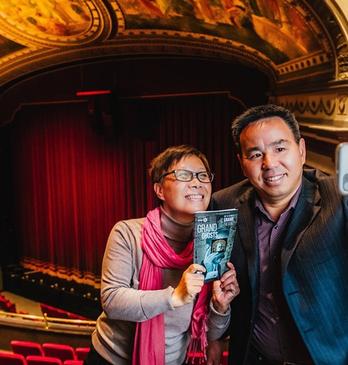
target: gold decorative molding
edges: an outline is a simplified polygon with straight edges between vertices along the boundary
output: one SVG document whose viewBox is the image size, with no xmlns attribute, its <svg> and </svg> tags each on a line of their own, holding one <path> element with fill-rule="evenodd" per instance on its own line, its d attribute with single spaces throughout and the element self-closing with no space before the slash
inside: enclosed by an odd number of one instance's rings
<svg viewBox="0 0 348 365">
<path fill-rule="evenodd" d="M 117 2 L 116 0 L 109 0 L 109 2 L 115 14 L 117 21 L 117 32 L 122 32 L 126 29 L 125 18 L 121 8 Z"/>
<path fill-rule="evenodd" d="M 326 91 L 307 93 L 309 94 L 284 95 L 271 98 L 271 101 L 287 108 L 295 114 L 300 125 L 301 135 L 305 138 L 307 149 L 307 156 L 306 165 L 311 167 L 318 168 L 327 173 L 331 174 L 335 173 L 335 151 L 338 144 L 343 141 L 348 141 L 348 91 L 346 87 L 339 90 Z"/>
<path fill-rule="evenodd" d="M 277 67 L 280 76 L 287 75 L 293 73 L 304 71 L 311 68 L 322 65 L 327 65 L 330 61 L 330 57 L 328 52 L 319 51 L 314 53 L 289 61 L 278 66 Z"/>
<path fill-rule="evenodd" d="M 337 58 L 338 70 L 338 74 L 337 78 L 340 80 L 348 80 L 348 43 L 346 38 L 345 38 L 341 33 L 338 38 L 337 45 Z"/>
<path fill-rule="evenodd" d="M 274 102 L 287 108 L 293 112 L 297 116 L 299 120 L 309 121 L 318 125 L 330 126 L 331 127 L 348 129 L 348 91 L 336 92 L 313 92 L 309 94 L 284 95 L 273 98 Z"/>
</svg>

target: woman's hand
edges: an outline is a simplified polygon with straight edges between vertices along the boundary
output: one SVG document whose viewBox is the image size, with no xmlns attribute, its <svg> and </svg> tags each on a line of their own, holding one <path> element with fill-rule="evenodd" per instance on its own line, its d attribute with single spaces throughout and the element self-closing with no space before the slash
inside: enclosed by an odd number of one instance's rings
<svg viewBox="0 0 348 365">
<path fill-rule="evenodd" d="M 229 270 L 225 272 L 222 276 L 220 280 L 213 281 L 212 297 L 212 301 L 215 309 L 220 313 L 226 313 L 232 300 L 238 295 L 240 291 L 238 283 L 236 276 L 236 272 L 232 263 L 228 262 L 227 265 Z"/>
<path fill-rule="evenodd" d="M 204 284 L 204 277 L 203 273 L 207 270 L 201 265 L 197 264 L 191 264 L 183 273 L 178 286 L 174 290 L 172 296 L 172 302 L 174 307 L 178 307 L 189 303 L 193 301 L 198 293 L 200 292 Z"/>
</svg>

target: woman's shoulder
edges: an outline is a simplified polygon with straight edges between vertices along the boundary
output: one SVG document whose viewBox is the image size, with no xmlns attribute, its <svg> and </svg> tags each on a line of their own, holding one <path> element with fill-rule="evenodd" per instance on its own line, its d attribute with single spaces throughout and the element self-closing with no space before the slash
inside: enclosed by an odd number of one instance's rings
<svg viewBox="0 0 348 365">
<path fill-rule="evenodd" d="M 142 218 L 138 218 L 123 220 L 117 222 L 112 229 L 112 231 L 116 232 L 125 233 L 141 231 L 145 219 L 143 216 Z"/>
<path fill-rule="evenodd" d="M 118 221 L 113 227 L 109 235 L 107 247 L 110 249 L 115 249 L 115 247 L 122 247 L 133 250 L 135 246 L 136 247 L 140 245 L 142 227 L 144 223 L 144 218 L 138 218 L 132 219 Z"/>
</svg>

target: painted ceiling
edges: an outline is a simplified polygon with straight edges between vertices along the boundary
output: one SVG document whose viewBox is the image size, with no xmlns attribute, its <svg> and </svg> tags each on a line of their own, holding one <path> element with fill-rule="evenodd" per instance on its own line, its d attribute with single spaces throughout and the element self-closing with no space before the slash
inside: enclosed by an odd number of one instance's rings
<svg viewBox="0 0 348 365">
<path fill-rule="evenodd" d="M 120 50 L 117 46 L 126 40 L 133 45 L 133 50 L 156 44 L 160 36 L 175 39 L 177 44 L 192 40 L 216 47 L 238 51 L 259 59 L 268 64 L 280 74 L 328 63 L 332 49 L 328 35 L 319 17 L 304 2 L 289 0 L 104 0 L 0 0 L 0 84 L 50 65 L 61 65 L 69 61 L 80 60 L 86 57 L 99 57 L 105 54 L 117 56 Z M 146 38 L 145 44 L 140 42 Z M 128 52 L 133 52 L 129 47 Z"/>
</svg>

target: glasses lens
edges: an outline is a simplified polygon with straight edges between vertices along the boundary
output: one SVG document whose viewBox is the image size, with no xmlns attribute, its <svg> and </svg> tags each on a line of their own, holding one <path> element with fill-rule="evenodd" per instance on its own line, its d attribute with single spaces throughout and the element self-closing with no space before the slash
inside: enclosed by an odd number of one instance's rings
<svg viewBox="0 0 348 365">
<path fill-rule="evenodd" d="M 187 182 L 192 180 L 193 178 L 193 173 L 191 171 L 185 170 L 177 170 L 176 169 L 175 174 L 177 180 Z"/>
<path fill-rule="evenodd" d="M 212 180 L 212 175 L 210 173 L 206 172 L 199 172 L 198 174 L 197 172 L 197 176 L 199 180 L 199 181 L 204 182 L 211 182 Z"/>
</svg>

